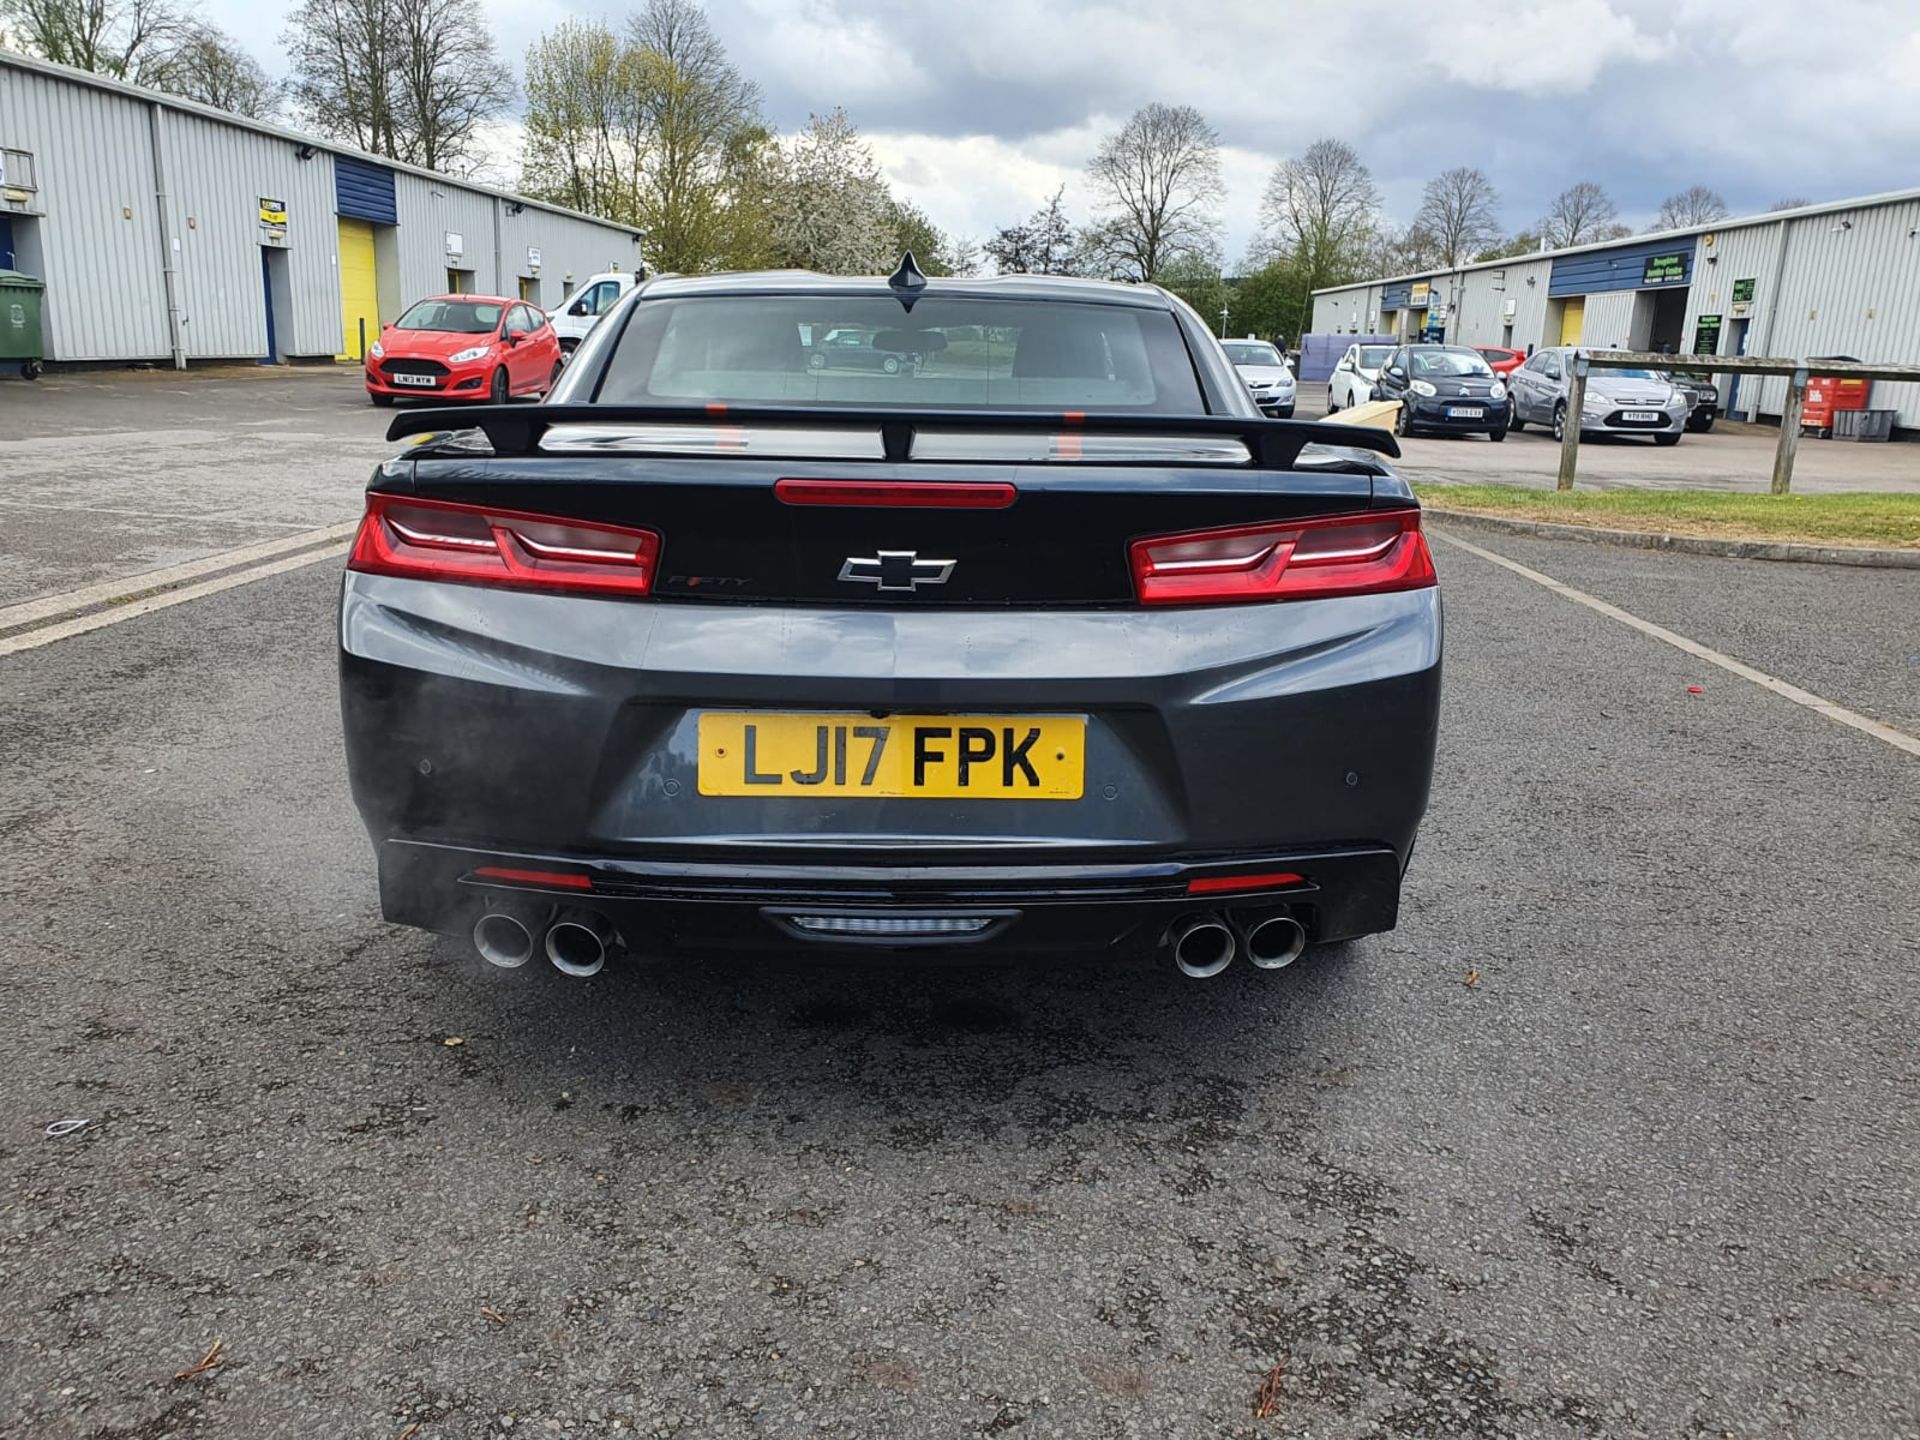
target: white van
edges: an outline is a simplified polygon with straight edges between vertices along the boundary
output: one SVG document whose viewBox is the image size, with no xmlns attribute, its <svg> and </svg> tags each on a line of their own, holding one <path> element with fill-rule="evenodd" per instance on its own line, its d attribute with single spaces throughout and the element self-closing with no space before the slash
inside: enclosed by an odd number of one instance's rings
<svg viewBox="0 0 1920 1440">
<path fill-rule="evenodd" d="M 645 278 L 644 272 L 616 272 L 593 274 L 550 316 L 553 328 L 559 338 L 563 353 L 571 354 L 597 321 L 615 302 Z"/>
</svg>

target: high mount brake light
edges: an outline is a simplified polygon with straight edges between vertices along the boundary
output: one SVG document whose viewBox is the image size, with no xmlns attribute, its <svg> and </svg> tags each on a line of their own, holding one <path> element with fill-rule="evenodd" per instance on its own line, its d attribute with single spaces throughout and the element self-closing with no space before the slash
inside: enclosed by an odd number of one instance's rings
<svg viewBox="0 0 1920 1440">
<path fill-rule="evenodd" d="M 643 596 L 649 594 L 660 551 L 661 535 L 651 530 L 533 515 L 483 506 L 372 493 L 347 568 L 368 573 L 539 590 L 608 595 Z"/>
<path fill-rule="evenodd" d="M 880 482 L 845 479 L 817 479 L 783 478 L 773 486 L 776 497 L 790 506 L 817 506 L 901 508 L 998 509 L 1010 507 L 1018 496 L 1014 485 L 1004 482 Z"/>
<path fill-rule="evenodd" d="M 1210 604 L 1265 600 L 1288 600 L 1384 593 L 1433 586 L 1438 582 L 1416 509 L 1201 531 L 1139 540 L 1129 546 L 1137 598 L 1144 604 Z"/>
</svg>

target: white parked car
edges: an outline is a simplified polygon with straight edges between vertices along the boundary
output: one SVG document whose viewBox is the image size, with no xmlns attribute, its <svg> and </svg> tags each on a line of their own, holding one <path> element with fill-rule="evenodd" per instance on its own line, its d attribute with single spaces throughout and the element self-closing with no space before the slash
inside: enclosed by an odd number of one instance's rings
<svg viewBox="0 0 1920 1440">
<path fill-rule="evenodd" d="M 1328 413 L 1368 402 L 1381 370 L 1396 347 L 1391 344 L 1356 344 L 1348 347 L 1329 378 Z"/>
<path fill-rule="evenodd" d="M 570 354 L 580 343 L 598 320 L 618 299 L 636 286 L 644 278 L 644 272 L 604 272 L 589 277 L 550 317 L 554 331 L 559 336 L 563 353 Z"/>
</svg>

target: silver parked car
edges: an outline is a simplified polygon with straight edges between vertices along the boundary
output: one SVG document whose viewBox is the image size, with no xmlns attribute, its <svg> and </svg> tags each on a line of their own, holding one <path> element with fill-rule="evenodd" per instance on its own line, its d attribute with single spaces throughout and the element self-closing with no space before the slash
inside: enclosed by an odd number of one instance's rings
<svg viewBox="0 0 1920 1440">
<path fill-rule="evenodd" d="M 1255 340 L 1228 340 L 1222 342 L 1228 357 L 1248 387 L 1256 404 L 1267 415 L 1283 419 L 1292 417 L 1296 406 L 1297 390 L 1295 377 L 1285 360 L 1273 345 Z"/>
<path fill-rule="evenodd" d="M 1594 369 L 1588 373 L 1583 410 L 1579 422 L 1581 434 L 1650 435 L 1659 446 L 1678 444 L 1692 408 L 1689 397 L 1654 371 L 1641 369 L 1608 370 Z M 1575 352 L 1571 346 L 1541 349 L 1506 377 L 1512 397 L 1510 428 L 1518 432 L 1530 422 L 1548 427 L 1557 440 L 1564 436 Z"/>
</svg>

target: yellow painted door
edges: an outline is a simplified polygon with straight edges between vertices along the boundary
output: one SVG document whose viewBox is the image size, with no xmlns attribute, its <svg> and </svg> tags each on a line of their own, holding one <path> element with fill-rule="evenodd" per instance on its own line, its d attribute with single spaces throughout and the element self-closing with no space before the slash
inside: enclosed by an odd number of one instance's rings
<svg viewBox="0 0 1920 1440">
<path fill-rule="evenodd" d="M 1569 297 L 1564 303 L 1559 344 L 1565 346 L 1577 346 L 1581 341 L 1584 323 L 1584 297 Z"/>
<path fill-rule="evenodd" d="M 365 322 L 365 343 L 370 347 L 378 337 L 381 327 L 378 310 L 377 274 L 373 227 L 370 222 L 342 217 L 338 221 L 338 248 L 343 327 L 343 349 L 336 359 L 358 362 L 364 359 L 361 347 L 360 323 Z"/>
</svg>

